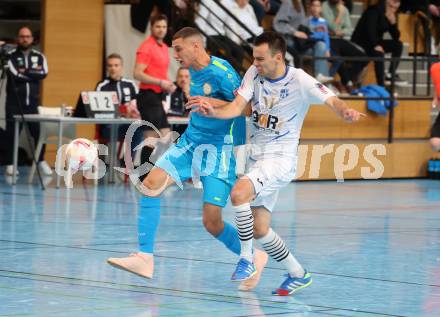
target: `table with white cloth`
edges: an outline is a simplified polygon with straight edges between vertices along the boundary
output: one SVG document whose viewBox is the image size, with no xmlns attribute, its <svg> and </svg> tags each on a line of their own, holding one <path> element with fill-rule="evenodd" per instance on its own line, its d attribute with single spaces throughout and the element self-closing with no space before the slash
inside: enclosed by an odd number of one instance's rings
<svg viewBox="0 0 440 317">
<path fill-rule="evenodd" d="M 118 126 L 130 124 L 138 120 L 137 119 L 117 118 L 86 118 L 72 117 L 54 116 L 34 114 L 24 114 L 24 120 L 28 122 L 49 122 L 58 124 L 58 140 L 57 149 L 62 148 L 63 130 L 63 126 L 71 124 L 107 124 L 111 126 L 110 135 L 110 147 L 109 151 L 110 155 L 110 171 L 109 176 L 110 182 L 114 182 L 114 171 L 113 167 L 116 161 L 116 157 L 117 153 L 116 148 Z M 19 132 L 19 126 L 22 121 L 21 115 L 15 115 L 14 118 L 15 122 L 14 131 L 13 158 L 13 167 L 12 184 L 16 185 L 16 174 L 18 162 Z M 190 118 L 186 117 L 168 117 L 168 121 L 170 125 L 188 124 Z M 56 187 L 60 188 L 60 175 L 56 174 Z"/>
</svg>

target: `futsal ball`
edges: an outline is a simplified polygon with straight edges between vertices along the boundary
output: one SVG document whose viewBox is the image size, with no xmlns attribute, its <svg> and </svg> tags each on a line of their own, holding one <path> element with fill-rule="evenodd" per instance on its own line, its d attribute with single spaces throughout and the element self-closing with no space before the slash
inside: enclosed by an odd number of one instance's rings
<svg viewBox="0 0 440 317">
<path fill-rule="evenodd" d="M 69 143 L 66 149 L 66 156 L 68 168 L 75 170 L 88 170 L 92 168 L 96 164 L 98 157 L 98 152 L 97 148 L 94 143 L 87 139 L 79 138 L 74 140 Z"/>
</svg>

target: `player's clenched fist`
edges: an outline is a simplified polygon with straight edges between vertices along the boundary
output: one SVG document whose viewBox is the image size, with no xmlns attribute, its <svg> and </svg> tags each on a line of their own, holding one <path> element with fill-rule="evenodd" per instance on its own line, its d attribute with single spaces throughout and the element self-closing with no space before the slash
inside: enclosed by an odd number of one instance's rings
<svg viewBox="0 0 440 317">
<path fill-rule="evenodd" d="M 187 103 L 186 106 L 187 109 L 191 109 L 191 112 L 197 112 L 203 115 L 208 116 L 214 116 L 215 112 L 214 107 L 211 103 L 209 98 L 201 96 L 194 96 L 189 98 Z"/>
</svg>

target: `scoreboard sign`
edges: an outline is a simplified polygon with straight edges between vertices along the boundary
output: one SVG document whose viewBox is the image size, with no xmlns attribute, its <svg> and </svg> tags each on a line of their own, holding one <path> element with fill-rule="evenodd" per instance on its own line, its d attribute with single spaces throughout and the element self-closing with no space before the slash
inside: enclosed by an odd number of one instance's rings
<svg viewBox="0 0 440 317">
<path fill-rule="evenodd" d="M 103 91 L 99 92 L 95 91 L 85 91 L 81 93 L 81 98 L 84 105 L 87 116 L 91 118 L 106 119 L 110 119 L 119 117 L 119 101 L 116 92 L 112 91 Z"/>
</svg>

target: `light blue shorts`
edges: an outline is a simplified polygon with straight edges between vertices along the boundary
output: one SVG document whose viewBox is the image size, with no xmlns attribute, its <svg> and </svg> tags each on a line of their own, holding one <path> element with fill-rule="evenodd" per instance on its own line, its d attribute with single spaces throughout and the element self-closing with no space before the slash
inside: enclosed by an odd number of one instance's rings
<svg viewBox="0 0 440 317">
<path fill-rule="evenodd" d="M 178 184 L 190 179 L 198 179 L 202 182 L 204 191 L 203 202 L 223 207 L 226 205 L 230 192 L 236 180 L 235 165 L 236 167 L 232 144 L 221 148 L 210 144 L 202 145 L 198 145 L 190 144 L 184 133 L 178 143 L 167 150 L 154 165 L 166 171 L 174 180 Z"/>
</svg>

